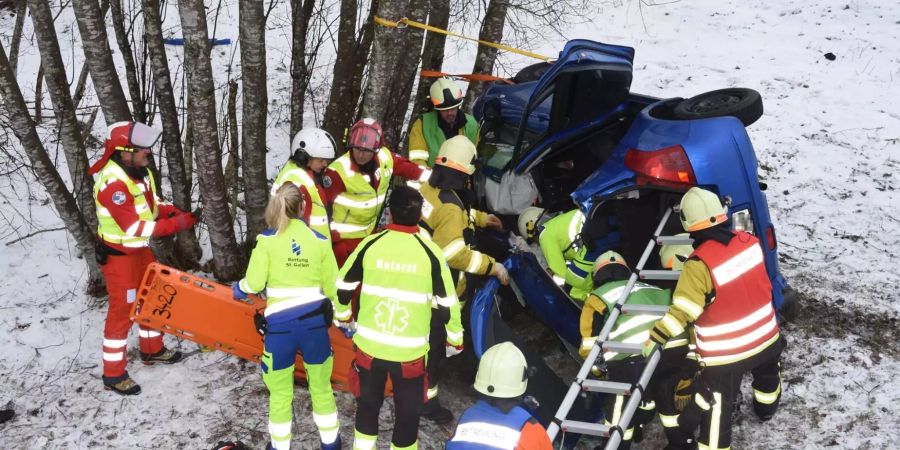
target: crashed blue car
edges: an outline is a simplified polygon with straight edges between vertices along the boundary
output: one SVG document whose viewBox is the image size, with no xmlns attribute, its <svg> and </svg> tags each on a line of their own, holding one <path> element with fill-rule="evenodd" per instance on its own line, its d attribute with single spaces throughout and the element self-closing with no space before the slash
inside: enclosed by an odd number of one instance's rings
<svg viewBox="0 0 900 450">
<path fill-rule="evenodd" d="M 762 100 L 755 90 L 736 88 L 718 90 L 687 99 L 661 99 L 631 92 L 634 48 L 583 40 L 568 41 L 556 62 L 532 65 L 518 74 L 513 85 L 497 83 L 490 86 L 474 106 L 474 114 L 482 123 L 476 190 L 483 207 L 513 224 L 518 213 L 534 203 L 552 213 L 579 208 L 589 221 L 603 221 L 613 227 L 597 244 L 601 251 L 612 248 L 620 250 L 628 261 L 636 262 L 666 210 L 679 202 L 683 193 L 693 185 L 709 189 L 727 200 L 732 227 L 753 233 L 761 240 L 765 253 L 765 265 L 773 287 L 773 304 L 787 314 L 792 294 L 778 267 L 776 231 L 769 214 L 764 183 L 757 177 L 758 162 L 746 128 L 763 114 Z M 511 252 L 506 262 L 516 300 L 559 337 L 562 344 L 575 358 L 581 340 L 577 324 L 581 308 L 556 285 L 531 252 Z M 501 298 L 496 280 L 489 281 L 476 295 L 470 312 L 472 339 L 477 355 L 501 340 L 516 340 L 515 331 L 504 325 L 498 304 L 511 299 Z M 563 385 L 537 397 L 553 413 L 569 380 L 552 381 Z M 683 232 L 676 215 L 672 215 L 663 232 L 670 235 Z M 645 269 L 661 268 L 655 252 Z M 540 355 L 530 355 L 529 361 L 541 366 Z M 546 392 L 551 381 L 540 383 Z"/>
</svg>

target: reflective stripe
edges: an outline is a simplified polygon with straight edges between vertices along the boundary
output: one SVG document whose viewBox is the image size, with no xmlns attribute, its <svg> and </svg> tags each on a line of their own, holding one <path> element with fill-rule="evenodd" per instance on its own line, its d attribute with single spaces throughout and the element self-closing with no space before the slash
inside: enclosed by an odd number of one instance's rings
<svg viewBox="0 0 900 450">
<path fill-rule="evenodd" d="M 418 181 L 423 182 L 423 183 L 428 181 L 432 172 L 430 169 L 424 168 L 422 172 L 422 173 L 418 179 Z"/>
<path fill-rule="evenodd" d="M 772 316 L 769 321 L 751 332 L 735 338 L 718 340 L 702 340 L 699 331 L 696 336 L 696 341 L 697 347 L 703 351 L 718 351 L 734 349 L 738 349 L 744 346 L 749 345 L 758 340 L 772 331 L 777 328 L 776 318 Z"/>
<path fill-rule="evenodd" d="M 368 230 L 368 225 L 356 225 L 344 223 L 335 222 L 331 222 L 330 227 L 331 229 L 340 233 L 348 233 Z"/>
<path fill-rule="evenodd" d="M 276 314 L 295 307 L 313 303 L 320 301 L 325 300 L 324 295 L 321 295 L 317 298 L 297 298 L 275 302 L 269 301 L 264 314 L 267 317 L 271 315 Z"/>
<path fill-rule="evenodd" d="M 277 439 L 271 436 L 271 441 L 273 446 L 275 450 L 290 450 L 290 443 L 291 443 L 290 439 Z"/>
<path fill-rule="evenodd" d="M 336 281 L 336 287 L 340 290 L 354 290 L 359 286 L 360 282 L 346 282 L 340 279 L 339 279 L 337 280 Z"/>
<path fill-rule="evenodd" d="M 651 402 L 645 403 L 642 402 L 639 406 L 640 409 L 647 411 L 651 411 L 655 410 L 656 406 L 655 402 L 653 401 L 649 401 Z"/>
<path fill-rule="evenodd" d="M 450 307 L 459 301 L 455 295 L 452 295 L 448 297 L 435 297 L 436 302 L 439 306 Z"/>
<path fill-rule="evenodd" d="M 353 447 L 354 450 L 371 450 L 375 449 L 376 442 L 377 440 L 377 436 L 373 436 L 365 435 L 357 431 L 355 433 Z"/>
<path fill-rule="evenodd" d="M 565 284 L 565 279 L 554 274 L 553 276 L 552 274 L 552 278 L 555 284 L 556 284 L 559 286 L 564 286 Z"/>
<path fill-rule="evenodd" d="M 323 414 L 319 414 L 313 413 L 314 422 L 318 428 L 321 440 L 321 442 L 328 444 L 332 443 L 337 440 L 339 432 L 339 422 L 337 413 Z"/>
<path fill-rule="evenodd" d="M 328 224 L 328 218 L 325 216 L 315 216 L 311 215 L 309 219 L 309 224 L 311 227 L 314 226 L 323 226 Z"/>
<path fill-rule="evenodd" d="M 655 321 L 658 319 L 654 316 L 644 315 L 639 315 L 630 318 L 620 324 L 616 325 L 616 329 L 609 336 L 610 339 L 614 339 L 634 329 Z M 645 330 L 645 333 L 638 333 L 641 334 L 649 334 L 649 330 Z"/>
<path fill-rule="evenodd" d="M 667 349 L 681 346 L 688 345 L 689 342 L 687 338 L 683 338 L 681 339 L 671 339 L 666 342 L 663 348 Z"/>
<path fill-rule="evenodd" d="M 416 149 L 414 150 L 409 150 L 409 160 L 428 160 L 430 155 L 427 150 Z"/>
<path fill-rule="evenodd" d="M 583 213 L 579 209 L 573 216 L 569 225 L 568 231 L 569 235 L 569 241 L 574 242 L 581 230 L 585 217 Z"/>
<path fill-rule="evenodd" d="M 709 327 L 700 326 L 695 324 L 694 327 L 697 334 L 706 337 L 710 337 L 735 332 L 753 325 L 769 315 L 774 313 L 771 303 L 767 303 L 760 308 L 749 315 L 739 320 L 727 323 Z"/>
<path fill-rule="evenodd" d="M 673 306 L 677 307 L 687 314 L 691 320 L 695 320 L 702 314 L 704 310 L 701 306 L 686 298 L 679 296 L 673 298 Z"/>
<path fill-rule="evenodd" d="M 291 422 L 274 423 L 270 421 L 268 427 L 269 432 L 272 436 L 276 436 L 280 437 L 291 434 Z"/>
<path fill-rule="evenodd" d="M 335 318 L 342 321 L 347 321 L 352 318 L 352 310 L 348 308 L 344 311 L 341 311 L 335 310 L 334 315 Z"/>
<path fill-rule="evenodd" d="M 345 194 L 340 194 L 335 198 L 334 203 L 350 208 L 365 209 L 372 209 L 378 207 L 384 200 L 384 196 L 377 196 L 371 199 L 363 201 L 358 201 L 350 199 Z"/>
<path fill-rule="evenodd" d="M 453 438 L 454 442 L 464 442 L 476 444 L 499 449 L 513 449 L 518 442 L 521 434 L 520 430 L 514 430 L 510 428 L 484 422 L 467 422 L 459 425 Z"/>
<path fill-rule="evenodd" d="M 753 245 L 712 270 L 713 276 L 720 286 L 727 284 L 755 267 L 763 262 L 764 258 L 761 246 L 757 245 Z"/>
<path fill-rule="evenodd" d="M 421 189 L 422 183 L 415 181 L 409 180 L 406 182 L 407 186 L 408 186 L 418 191 Z M 427 218 L 431 215 L 425 215 L 426 219 Z M 424 212 L 424 206 L 423 208 L 423 214 Z"/>
<path fill-rule="evenodd" d="M 314 300 L 318 300 L 323 299 L 324 295 L 321 289 L 317 287 L 291 287 L 285 288 L 271 287 L 267 287 L 266 291 L 269 298 L 286 298 L 297 297 L 306 298 Z"/>
<path fill-rule="evenodd" d="M 461 239 L 457 239 L 452 241 L 446 246 L 442 249 L 444 253 L 446 259 L 450 259 L 454 257 L 458 253 L 466 247 L 465 242 Z"/>
<path fill-rule="evenodd" d="M 461 343 L 462 340 L 464 335 L 462 331 L 458 332 L 453 332 L 448 330 L 446 331 L 447 335 L 447 340 L 451 343 Z"/>
<path fill-rule="evenodd" d="M 127 343 L 127 339 L 103 339 L 103 346 L 111 348 L 118 348 L 125 347 Z"/>
<path fill-rule="evenodd" d="M 97 207 L 97 212 L 98 216 L 108 217 L 112 216 L 110 212 L 107 208 L 100 206 Z"/>
<path fill-rule="evenodd" d="M 695 403 L 702 409 L 706 411 L 710 409 L 710 405 L 709 404 L 699 393 L 695 393 L 694 398 Z"/>
<path fill-rule="evenodd" d="M 672 337 L 680 334 L 684 331 L 684 327 L 673 317 L 667 313 L 661 320 L 663 327 L 667 329 Z"/>
<path fill-rule="evenodd" d="M 623 286 L 618 286 L 608 291 L 602 295 L 602 299 L 609 305 L 616 303 L 620 300 L 626 286 L 622 285 Z M 632 287 L 631 293 L 646 289 L 659 289 L 653 286 L 647 285 L 641 283 L 637 283 Z"/>
<path fill-rule="evenodd" d="M 753 392 L 755 401 L 759 403 L 764 404 L 770 405 L 775 403 L 778 399 L 781 392 L 781 385 L 779 384 L 777 388 L 774 392 L 769 393 L 761 391 L 754 389 Z"/>
<path fill-rule="evenodd" d="M 719 438 L 719 433 L 722 417 L 722 400 L 721 393 L 717 392 L 713 392 L 713 398 L 714 402 L 712 406 L 712 412 L 710 418 L 709 445 L 713 448 L 718 448 Z"/>
<path fill-rule="evenodd" d="M 240 290 L 248 294 L 255 293 L 253 294 L 257 293 L 255 290 L 251 289 L 246 279 L 246 278 L 240 280 L 239 285 Z"/>
<path fill-rule="evenodd" d="M 590 350 L 593 346 L 599 337 L 595 336 L 593 337 L 582 338 L 581 348 L 584 349 Z"/>
<path fill-rule="evenodd" d="M 427 397 L 428 399 L 432 399 L 436 397 L 438 395 L 439 391 L 438 386 L 436 386 L 427 389 Z"/>
<path fill-rule="evenodd" d="M 679 415 L 669 415 L 659 414 L 660 419 L 662 424 L 665 428 L 671 428 L 678 427 L 678 419 Z"/>
<path fill-rule="evenodd" d="M 723 448 L 717 448 L 713 447 L 700 443 L 698 443 L 698 450 L 731 450 L 731 446 Z"/>
<path fill-rule="evenodd" d="M 152 338 L 156 337 L 161 336 L 161 333 L 157 331 L 153 330 L 147 330 L 139 329 L 139 336 L 143 338 Z"/>
<path fill-rule="evenodd" d="M 429 297 L 427 294 L 402 290 L 394 288 L 390 288 L 368 284 L 364 284 L 361 290 L 361 293 L 406 302 L 418 304 L 424 304 L 429 302 Z"/>
<path fill-rule="evenodd" d="M 418 337 L 410 337 L 396 336 L 380 332 L 364 326 L 358 326 L 356 335 L 371 340 L 376 341 L 381 344 L 394 345 L 405 348 L 416 348 L 428 345 L 428 336 Z"/>
<path fill-rule="evenodd" d="M 111 353 L 107 352 L 103 352 L 103 360 L 106 361 L 120 361 L 124 359 L 124 352 L 117 352 Z"/>
<path fill-rule="evenodd" d="M 476 251 L 472 251 L 470 261 L 464 272 L 473 273 L 481 266 L 483 261 L 483 257 L 482 253 Z"/>
</svg>

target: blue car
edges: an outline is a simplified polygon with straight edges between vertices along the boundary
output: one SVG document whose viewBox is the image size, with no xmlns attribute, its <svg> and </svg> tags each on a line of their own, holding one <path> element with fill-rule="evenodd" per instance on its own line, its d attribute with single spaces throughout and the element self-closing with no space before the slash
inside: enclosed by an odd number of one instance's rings
<svg viewBox="0 0 900 450">
<path fill-rule="evenodd" d="M 757 176 L 758 162 L 746 128 L 762 115 L 762 101 L 757 91 L 735 88 L 709 92 L 690 99 L 661 99 L 630 92 L 634 48 L 576 39 L 568 42 L 555 63 L 534 65 L 520 72 L 513 85 L 497 83 L 489 87 L 473 108 L 475 116 L 483 123 L 479 154 L 480 172 L 475 184 L 483 207 L 513 223 L 513 217 L 534 202 L 552 213 L 578 208 L 586 214 L 586 229 L 590 223 L 605 231 L 595 236 L 598 252 L 615 247 L 634 265 L 666 209 L 678 203 L 683 193 L 693 185 L 709 189 L 727 200 L 733 228 L 750 232 L 760 238 L 765 252 L 765 263 L 773 288 L 773 306 L 787 314 L 785 298 L 793 296 L 778 268 L 776 231 L 769 214 L 764 185 Z M 580 306 L 561 291 L 531 253 L 511 253 L 507 263 L 516 299 L 555 333 L 574 357 L 581 340 L 578 328 Z M 499 285 L 491 281 L 477 293 L 470 315 L 473 344 L 478 355 L 495 342 L 509 339 L 515 332 L 504 327 L 499 307 Z M 669 235 L 684 232 L 674 214 L 663 230 Z M 645 269 L 661 268 L 655 252 Z"/>
</svg>

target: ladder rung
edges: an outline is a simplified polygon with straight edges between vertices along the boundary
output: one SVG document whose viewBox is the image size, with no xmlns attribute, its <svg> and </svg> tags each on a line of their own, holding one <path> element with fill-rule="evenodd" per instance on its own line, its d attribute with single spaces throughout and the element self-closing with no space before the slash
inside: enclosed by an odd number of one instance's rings
<svg viewBox="0 0 900 450">
<path fill-rule="evenodd" d="M 630 304 L 629 304 L 626 304 L 621 307 L 621 311 L 623 314 L 638 315 L 649 315 L 664 316 L 669 309 L 669 306 L 661 305 Z"/>
<path fill-rule="evenodd" d="M 603 351 L 607 352 L 609 351 L 618 353 L 635 354 L 641 354 L 642 344 L 636 344 L 626 343 L 611 341 L 603 341 L 601 345 Z"/>
<path fill-rule="evenodd" d="M 641 270 L 639 273 L 639 278 L 643 280 L 678 280 L 680 275 L 680 271 L 668 270 Z"/>
<path fill-rule="evenodd" d="M 583 391 L 602 393 L 621 395 L 626 395 L 630 394 L 632 385 L 627 383 L 615 382 L 600 380 L 587 380 L 582 383 L 582 387 Z"/>
<path fill-rule="evenodd" d="M 590 435 L 604 437 L 609 437 L 609 427 L 602 424 L 570 420 L 566 420 L 561 423 L 560 428 L 563 432 L 568 432 L 586 435 Z"/>
<path fill-rule="evenodd" d="M 690 245 L 694 242 L 690 237 L 676 236 L 659 236 L 656 240 L 657 244 L 662 245 Z"/>
</svg>

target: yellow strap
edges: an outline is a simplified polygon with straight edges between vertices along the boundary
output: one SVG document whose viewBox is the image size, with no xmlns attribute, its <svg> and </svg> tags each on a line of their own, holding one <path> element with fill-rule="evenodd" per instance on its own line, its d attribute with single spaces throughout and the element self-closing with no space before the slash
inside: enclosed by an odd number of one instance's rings
<svg viewBox="0 0 900 450">
<path fill-rule="evenodd" d="M 526 56 L 544 61 L 550 61 L 550 57 L 527 51 L 511 47 L 506 45 L 477 39 L 462 35 L 415 21 L 409 19 L 405 17 L 400 19 L 396 22 L 385 19 L 375 15 L 374 19 L 377 24 L 384 26 L 396 28 L 402 28 L 410 26 L 432 32 L 439 33 L 479 43 L 484 45 L 502 50 L 511 52 Z"/>
</svg>

